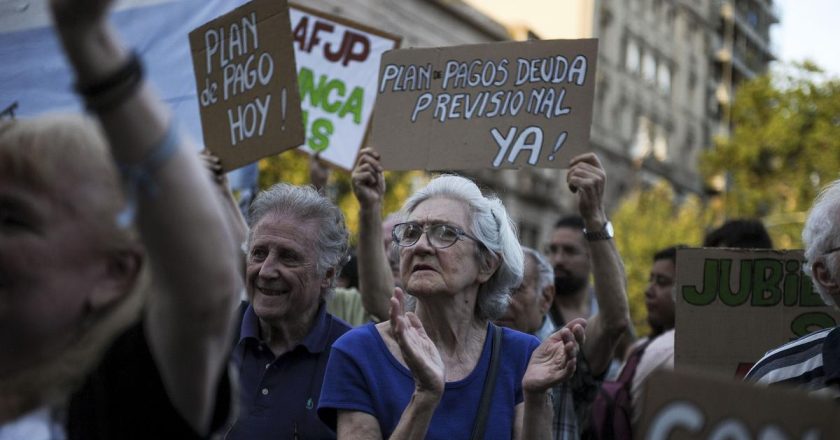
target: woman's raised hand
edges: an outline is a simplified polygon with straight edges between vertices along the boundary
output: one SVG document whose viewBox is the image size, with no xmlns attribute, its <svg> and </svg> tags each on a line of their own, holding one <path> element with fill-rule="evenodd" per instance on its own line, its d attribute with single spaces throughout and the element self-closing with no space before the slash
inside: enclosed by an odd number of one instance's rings
<svg viewBox="0 0 840 440">
<path fill-rule="evenodd" d="M 405 312 L 405 293 L 397 287 L 391 300 L 390 312 L 391 334 L 398 344 L 403 358 L 415 379 L 416 392 L 428 392 L 439 397 L 443 394 L 445 382 L 445 369 L 442 359 L 438 350 L 426 333 L 424 328 L 418 317 L 412 312 Z"/>
<path fill-rule="evenodd" d="M 547 391 L 553 386 L 570 378 L 576 370 L 576 362 L 579 345 L 583 338 L 583 332 L 586 322 L 581 319 L 576 319 L 544 340 L 533 353 L 523 379 L 523 390 L 527 393 L 543 393 Z"/>
</svg>

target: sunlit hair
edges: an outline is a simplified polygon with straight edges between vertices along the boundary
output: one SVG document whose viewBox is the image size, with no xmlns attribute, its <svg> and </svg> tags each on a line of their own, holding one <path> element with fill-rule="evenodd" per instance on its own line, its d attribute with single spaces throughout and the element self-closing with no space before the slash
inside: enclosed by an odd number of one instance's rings
<svg viewBox="0 0 840 440">
<path fill-rule="evenodd" d="M 333 283 L 325 294 L 330 293 L 341 270 L 347 259 L 349 249 L 348 234 L 343 213 L 331 200 L 317 192 L 313 186 L 297 186 L 284 183 L 278 183 L 259 193 L 250 206 L 248 218 L 249 230 L 247 249 L 251 249 L 254 228 L 264 216 L 270 213 L 290 216 L 296 219 L 317 221 L 317 227 L 318 235 L 316 243 L 318 250 L 317 268 L 319 276 L 323 276 L 329 268 L 335 269 L 335 275 L 332 279 Z"/>
<path fill-rule="evenodd" d="M 99 126 L 90 119 L 76 115 L 50 115 L 37 118 L 0 121 L 0 175 L 50 195 L 84 221 L 95 225 L 91 229 L 97 232 L 91 246 L 107 252 L 142 251 L 135 230 L 119 228 L 115 219 L 124 202 L 118 177 Z M 77 325 L 76 332 L 70 344 L 53 356 L 25 369 L 0 378 L 0 395 L 15 400 L 15 404 L 21 411 L 58 402 L 73 390 L 98 362 L 113 339 L 138 319 L 143 305 L 148 277 L 146 264 L 133 287 L 112 304 L 86 314 Z"/>
<path fill-rule="evenodd" d="M 840 274 L 835 269 L 838 265 L 839 251 L 823 256 L 825 252 L 832 248 L 837 247 L 840 243 L 837 238 L 840 233 L 840 221 L 836 220 L 840 217 L 840 178 L 826 186 L 816 198 L 806 220 L 802 233 L 802 239 L 804 247 L 804 256 L 806 260 L 804 267 L 805 272 L 813 278 L 812 269 L 814 262 L 825 259 L 827 268 L 832 277 L 837 278 Z M 829 293 L 824 291 L 822 286 L 814 280 L 813 285 L 827 305 L 837 305 Z"/>
<path fill-rule="evenodd" d="M 442 175 L 433 179 L 423 188 L 411 196 L 403 205 L 403 212 L 406 217 L 423 202 L 435 198 L 447 198 L 464 202 L 469 208 L 470 225 L 466 229 L 484 246 L 477 246 L 478 250 L 477 260 L 480 266 L 485 268 L 492 263 L 494 259 L 500 258 L 499 267 L 488 280 L 479 287 L 475 315 L 482 320 L 495 320 L 503 315 L 509 302 L 511 290 L 521 283 L 523 272 L 523 254 L 515 232 L 514 224 L 500 200 L 495 196 L 484 196 L 475 183 L 468 179 L 453 175 Z"/>
<path fill-rule="evenodd" d="M 546 258 L 546 257 L 536 250 L 530 247 L 522 246 L 522 250 L 525 256 L 530 256 L 534 261 L 537 272 L 537 295 L 540 295 L 542 291 L 545 287 L 554 283 L 554 273 L 553 268 Z"/>
</svg>

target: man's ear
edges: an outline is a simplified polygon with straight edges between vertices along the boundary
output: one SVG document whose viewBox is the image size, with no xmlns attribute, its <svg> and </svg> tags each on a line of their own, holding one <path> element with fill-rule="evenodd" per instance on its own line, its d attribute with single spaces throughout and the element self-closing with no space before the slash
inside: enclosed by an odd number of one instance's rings
<svg viewBox="0 0 840 440">
<path fill-rule="evenodd" d="M 539 305 L 541 314 L 545 315 L 551 307 L 555 296 L 555 287 L 553 283 L 548 283 L 542 290 L 539 294 L 540 294 L 540 303 Z"/>
<path fill-rule="evenodd" d="M 142 253 L 138 250 L 119 250 L 110 252 L 105 257 L 105 261 L 96 286 L 88 297 L 88 306 L 92 311 L 96 311 L 112 304 L 126 295 L 133 289 L 141 270 L 143 262 Z"/>
<path fill-rule="evenodd" d="M 813 281 L 821 285 L 823 289 L 833 297 L 836 297 L 840 292 L 840 287 L 836 281 L 832 276 L 825 263 L 824 259 L 821 258 L 813 263 L 812 267 Z"/>
<path fill-rule="evenodd" d="M 324 291 L 332 286 L 334 279 L 337 275 L 337 271 L 333 268 L 328 268 L 321 280 L 321 287 L 322 291 Z"/>
</svg>

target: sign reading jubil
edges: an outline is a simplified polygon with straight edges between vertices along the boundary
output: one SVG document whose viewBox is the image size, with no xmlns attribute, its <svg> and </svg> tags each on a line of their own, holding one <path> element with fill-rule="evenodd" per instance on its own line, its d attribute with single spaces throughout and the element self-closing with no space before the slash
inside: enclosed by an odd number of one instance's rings
<svg viewBox="0 0 840 440">
<path fill-rule="evenodd" d="M 818 294 L 813 290 L 812 281 L 802 270 L 804 259 L 802 251 L 749 250 L 705 248 L 701 249 L 681 249 L 677 251 L 675 361 L 676 367 L 692 367 L 729 377 L 742 376 L 769 350 L 818 329 L 835 326 L 840 320 L 840 313 L 824 304 Z"/>
<path fill-rule="evenodd" d="M 220 158 L 226 172 L 265 157 L 299 146 L 304 140 L 288 6 L 285 0 L 254 0 L 192 31 L 189 36 L 201 114 L 203 136 L 208 149 Z"/>
<path fill-rule="evenodd" d="M 588 150 L 594 91 L 597 54 L 597 39 L 511 42 L 437 48 L 393 50 L 383 55 L 373 127 L 373 141 L 381 153 L 383 167 L 394 170 L 423 169 L 429 170 L 538 167 L 566 168 L 569 158 Z"/>
</svg>

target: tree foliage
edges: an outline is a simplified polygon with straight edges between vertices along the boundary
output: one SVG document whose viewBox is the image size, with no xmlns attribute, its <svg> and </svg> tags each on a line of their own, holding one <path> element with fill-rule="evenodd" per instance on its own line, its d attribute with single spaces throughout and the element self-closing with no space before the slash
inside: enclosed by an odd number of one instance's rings
<svg viewBox="0 0 840 440">
<path fill-rule="evenodd" d="M 646 321 L 646 311 L 644 303 L 644 292 L 647 286 L 653 256 L 657 251 L 676 244 L 699 245 L 702 241 L 705 227 L 713 221 L 713 211 L 706 209 L 698 196 L 690 196 L 678 202 L 672 188 L 664 181 L 649 188 L 634 191 L 625 198 L 611 217 L 616 233 L 616 244 L 624 262 L 627 279 L 627 287 L 631 316 L 638 334 L 647 334 L 649 330 Z"/>
<path fill-rule="evenodd" d="M 799 235 L 807 211 L 820 188 L 839 177 L 840 165 L 840 80 L 828 78 L 814 65 L 807 63 L 793 66 L 772 76 L 759 77 L 740 86 L 737 92 L 732 112 L 732 137 L 716 139 L 715 146 L 701 158 L 701 170 L 705 176 L 724 175 L 728 186 L 724 196 L 724 209 L 728 217 L 750 217 L 763 219 L 777 247 L 793 248 L 801 246 Z"/>
<path fill-rule="evenodd" d="M 623 199 L 613 216 L 618 246 L 626 266 L 632 318 L 640 335 L 647 332 L 644 291 L 655 251 L 679 243 L 699 247 L 705 232 L 732 218 L 757 218 L 764 222 L 777 248 L 801 248 L 801 229 L 809 207 L 821 187 L 840 177 L 840 80 L 827 77 L 813 64 L 806 63 L 791 66 L 774 74 L 758 77 L 739 86 L 732 110 L 732 132 L 730 138 L 715 138 L 715 145 L 701 156 L 700 172 L 707 181 L 719 176 L 725 177 L 726 187 L 721 195 L 703 199 L 693 196 L 678 198 L 665 182 L 649 188 L 636 190 Z"/>
<path fill-rule="evenodd" d="M 279 181 L 298 185 L 305 185 L 310 183 L 309 170 L 310 155 L 295 151 L 289 151 L 276 156 L 264 159 L 259 162 L 259 189 L 264 189 Z M 358 217 L 359 205 L 352 192 L 350 173 L 340 169 L 333 169 L 327 186 L 327 194 L 339 207 L 345 215 L 348 228 L 351 234 L 351 243 L 355 244 L 358 239 Z M 425 180 L 425 173 L 418 171 L 407 172 L 385 172 L 386 191 L 383 209 L 383 216 L 399 209 L 404 202 L 417 186 Z"/>
</svg>

